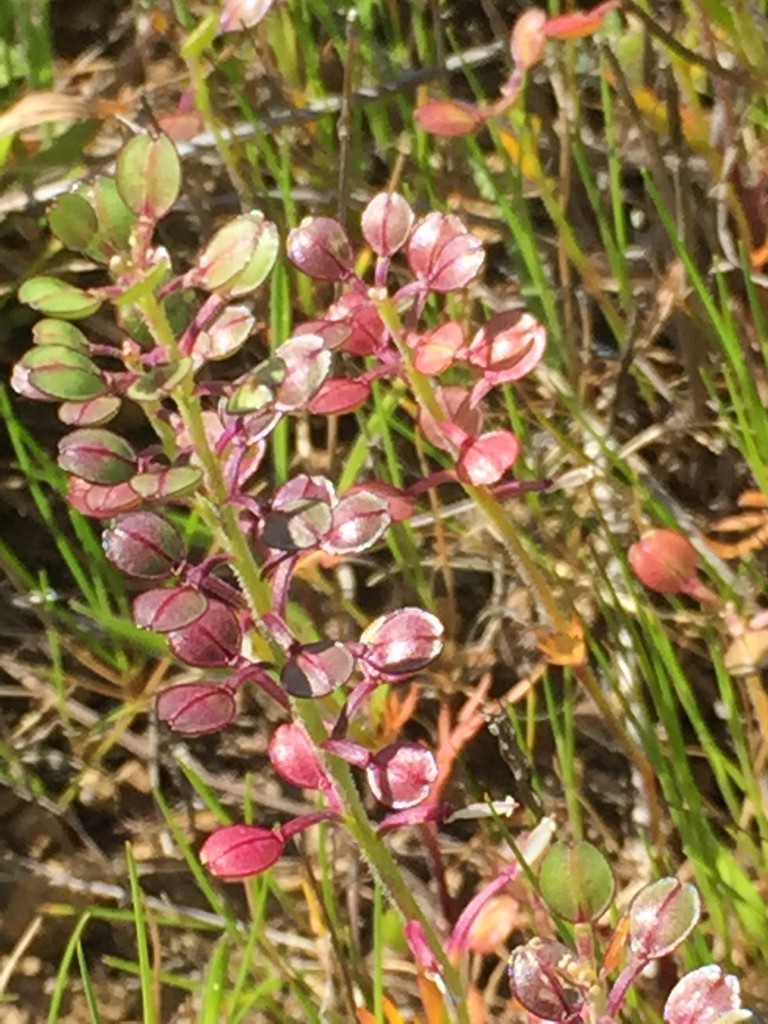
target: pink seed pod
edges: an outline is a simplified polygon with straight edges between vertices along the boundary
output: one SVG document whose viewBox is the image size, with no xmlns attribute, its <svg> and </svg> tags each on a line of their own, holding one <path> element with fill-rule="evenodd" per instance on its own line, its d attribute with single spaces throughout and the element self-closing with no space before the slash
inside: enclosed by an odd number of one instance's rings
<svg viewBox="0 0 768 1024">
<path fill-rule="evenodd" d="M 668 1024 L 714 1024 L 722 1020 L 750 1020 L 751 1016 L 741 1011 L 740 985 L 737 978 L 732 975 L 726 975 L 717 964 L 709 964 L 692 971 L 679 980 L 670 993 L 664 1009 L 664 1021 Z"/>
<path fill-rule="evenodd" d="M 480 487 L 493 485 L 498 482 L 512 465 L 519 455 L 522 447 L 518 438 L 511 431 L 491 431 L 466 440 L 462 445 L 457 465 L 457 476 L 460 481 Z"/>
<path fill-rule="evenodd" d="M 361 226 L 363 236 L 376 254 L 381 257 L 389 257 L 399 250 L 405 242 L 413 224 L 414 216 L 412 209 L 404 197 L 395 192 L 390 193 L 382 192 L 374 197 L 362 213 Z"/>
<path fill-rule="evenodd" d="M 692 884 L 680 882 L 676 877 L 666 877 L 647 885 L 637 893 L 630 907 L 629 915 L 630 919 L 628 943 L 632 953 L 640 963 L 668 955 L 686 939 L 699 920 L 701 912 L 701 904 L 698 892 Z"/>
<path fill-rule="evenodd" d="M 524 1008 L 537 1017 L 562 1024 L 571 1024 L 580 1019 L 584 1001 L 583 991 L 574 981 L 578 976 L 578 962 L 574 952 L 557 940 L 536 938 L 514 949 L 510 957 L 508 969 L 510 989 L 513 995 Z"/>
<path fill-rule="evenodd" d="M 632 545 L 629 552 L 629 563 L 635 575 L 649 589 L 662 594 L 685 594 L 708 603 L 717 602 L 718 597 L 698 580 L 698 555 L 692 543 L 683 533 L 667 528 L 658 528 L 645 533 L 639 541 Z"/>
<path fill-rule="evenodd" d="M 418 608 L 407 607 L 379 617 L 369 624 L 360 637 L 364 652 L 363 659 L 373 671 L 390 676 L 406 676 L 422 670 L 439 656 L 443 647 L 443 625 L 434 615 Z"/>
<path fill-rule="evenodd" d="M 510 51 L 513 62 L 517 67 L 527 71 L 536 65 L 543 57 L 546 44 L 545 26 L 547 19 L 546 11 L 540 8 L 533 7 L 524 11 L 514 24 L 510 41 Z"/>
<path fill-rule="evenodd" d="M 237 880 L 259 874 L 275 864 L 282 854 L 285 840 L 273 830 L 246 824 L 235 824 L 222 827 L 208 837 L 200 850 L 200 860 L 211 875 L 226 880 Z"/>
<path fill-rule="evenodd" d="M 173 731 L 190 736 L 195 736 L 213 733 L 223 729 L 234 721 L 237 711 L 235 700 L 231 690 L 222 685 L 213 685 L 205 683 L 184 683 L 167 688 L 156 697 L 156 710 L 159 719 L 167 724 Z"/>
<path fill-rule="evenodd" d="M 438 99 L 429 99 L 415 110 L 414 118 L 419 127 L 428 133 L 447 137 L 467 135 L 477 130 L 488 116 L 487 112 L 482 108 L 458 101 Z"/>
<path fill-rule="evenodd" d="M 375 754 L 367 769 L 367 778 L 371 790 L 379 801 L 396 809 L 403 809 L 415 806 L 425 800 L 438 774 L 438 766 L 433 752 L 419 743 L 403 741 L 390 744 Z"/>
<path fill-rule="evenodd" d="M 126 575 L 143 579 L 160 580 L 169 577 L 180 564 L 184 556 L 184 544 L 180 534 L 172 523 L 152 511 L 137 511 L 118 516 L 111 527 L 104 532 L 102 542 L 107 559 Z"/>
<path fill-rule="evenodd" d="M 269 743 L 268 756 L 274 768 L 282 778 L 294 785 L 312 790 L 323 791 L 328 790 L 332 784 L 318 751 L 303 725 L 297 722 L 281 724 L 273 734 Z"/>
<path fill-rule="evenodd" d="M 286 245 L 288 257 L 303 273 L 318 280 L 341 281 L 348 277 L 354 265 L 354 257 L 348 237 L 342 225 L 331 217 L 306 217 L 298 226 L 290 231 Z"/>
<path fill-rule="evenodd" d="M 451 292 L 465 287 L 479 274 L 485 259 L 484 247 L 481 240 L 467 229 L 459 218 L 451 214 L 447 215 L 434 211 L 417 223 L 409 236 L 406 253 L 408 262 L 413 273 L 431 290 L 439 292 Z"/>
</svg>

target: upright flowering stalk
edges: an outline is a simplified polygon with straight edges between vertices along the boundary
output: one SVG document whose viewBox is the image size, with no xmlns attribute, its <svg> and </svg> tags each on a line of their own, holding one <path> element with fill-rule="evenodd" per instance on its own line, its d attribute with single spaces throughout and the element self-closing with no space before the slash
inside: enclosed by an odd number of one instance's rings
<svg viewBox="0 0 768 1024">
<path fill-rule="evenodd" d="M 13 387 L 27 398 L 54 403 L 67 432 L 59 444 L 58 463 L 69 476 L 69 500 L 80 513 L 102 522 L 106 558 L 132 581 L 134 623 L 165 638 L 169 656 L 187 669 L 185 677 L 156 696 L 158 716 L 168 727 L 189 737 L 214 732 L 235 720 L 243 687 L 256 688 L 275 701 L 285 717 L 268 744 L 271 764 L 285 782 L 312 792 L 320 808 L 272 828 L 241 822 L 214 831 L 202 846 L 201 859 L 210 873 L 225 880 L 247 877 L 274 866 L 295 834 L 324 820 L 349 827 L 407 918 L 418 920 L 425 936 L 431 930 L 377 833 L 440 820 L 453 810 L 430 796 L 440 777 L 434 753 L 424 745 L 400 739 L 370 750 L 349 732 L 355 717 L 380 684 L 398 685 L 426 669 L 442 652 L 443 628 L 433 614 L 418 608 L 398 608 L 374 620 L 355 640 L 299 635 L 289 611 L 295 572 L 313 555 L 336 560 L 359 556 L 381 542 L 392 523 L 409 517 L 425 489 L 456 479 L 471 486 L 511 487 L 505 477 L 519 455 L 520 442 L 508 428 L 485 429 L 485 399 L 494 388 L 518 380 L 541 360 L 546 341 L 545 329 L 526 313 L 500 314 L 469 335 L 464 320 L 425 325 L 427 303 L 469 288 L 484 266 L 483 244 L 453 215 L 433 211 L 418 219 L 404 197 L 393 192 L 376 195 L 362 212 L 360 247 L 335 219 L 309 216 L 287 236 L 287 256 L 302 273 L 337 286 L 336 299 L 322 315 L 266 345 L 248 302 L 268 279 L 280 246 L 277 228 L 256 210 L 223 223 L 181 270 L 155 239 L 158 225 L 175 204 L 182 182 L 181 164 L 169 138 L 138 134 L 120 154 L 114 179 L 102 177 L 57 200 L 50 212 L 51 227 L 60 241 L 104 268 L 104 283 L 87 289 L 45 275 L 25 282 L 20 298 L 41 314 L 29 349 L 13 370 Z M 402 490 L 378 480 L 358 482 L 343 493 L 324 475 L 300 472 L 270 488 L 263 464 L 271 433 L 286 417 L 339 415 L 365 405 L 377 380 L 403 381 L 416 397 L 414 428 L 449 464 Z M 155 439 L 141 447 L 120 435 L 116 417 L 127 401 L 143 411 Z M 218 29 L 228 33 L 261 20 L 270 4 L 228 3 Z M 214 555 L 187 538 L 180 513 L 193 508 L 214 542 Z M 335 718 L 297 711 L 303 701 L 325 698 L 340 689 L 346 693 Z M 386 809 L 376 831 L 369 822 L 350 773 L 358 773 L 371 796 Z M 115 343 L 98 336 L 89 317 L 112 310 Z M 369 282 L 356 273 L 363 247 L 375 255 Z M 250 355 L 233 373 L 231 361 L 247 346 Z M 436 956 L 449 974 L 453 966 L 435 942 Z"/>
<path fill-rule="evenodd" d="M 326 216 L 307 217 L 287 238 L 287 256 L 302 273 L 336 287 L 336 299 L 322 315 L 267 345 L 247 302 L 266 283 L 279 251 L 278 229 L 256 210 L 221 224 L 182 270 L 155 238 L 158 224 L 176 203 L 183 177 L 178 155 L 167 136 L 136 135 L 122 150 L 114 178 L 101 177 L 57 200 L 49 215 L 57 239 L 104 269 L 104 283 L 86 289 L 47 275 L 31 278 L 20 288 L 21 299 L 42 315 L 32 332 L 32 346 L 13 369 L 12 386 L 26 398 L 53 403 L 67 432 L 59 444 L 58 463 L 68 476 L 68 499 L 83 514 L 104 523 L 102 542 L 107 559 L 132 581 L 134 623 L 165 638 L 169 657 L 186 668 L 188 677 L 157 695 L 157 714 L 168 727 L 190 737 L 219 730 L 234 721 L 243 687 L 254 687 L 275 701 L 285 719 L 269 740 L 269 760 L 281 779 L 312 794 L 318 808 L 272 827 L 241 821 L 213 831 L 201 847 L 201 863 L 217 879 L 240 880 L 272 868 L 296 834 L 323 821 L 347 827 L 407 921 L 407 936 L 417 962 L 454 992 L 461 989 L 455 963 L 474 945 L 480 949 L 504 932 L 498 911 L 521 864 L 508 865 L 464 908 L 443 944 L 379 836 L 396 828 L 435 823 L 454 812 L 438 799 L 447 774 L 426 745 L 402 739 L 371 748 L 359 740 L 354 719 L 380 686 L 398 686 L 425 671 L 443 652 L 443 625 L 430 611 L 400 607 L 376 618 L 350 640 L 313 633 L 290 612 L 293 583 L 302 560 L 357 558 L 380 543 L 393 523 L 408 518 L 424 491 L 447 481 L 462 483 L 487 513 L 516 483 L 505 479 L 520 453 L 520 441 L 504 423 L 486 430 L 486 399 L 498 387 L 514 383 L 537 366 L 546 348 L 546 329 L 524 310 L 501 311 L 472 332 L 462 319 L 425 324 L 426 308 L 470 287 L 484 266 L 483 245 L 456 216 L 433 211 L 418 219 L 404 197 L 394 192 L 376 195 L 361 214 L 362 245 L 375 256 L 371 280 L 358 276 L 362 253 L 339 222 Z M 682 942 L 699 916 L 694 889 L 670 878 L 643 891 L 629 909 L 628 960 L 602 1004 L 595 1001 L 611 965 L 595 966 L 586 930 L 602 912 L 612 890 L 599 859 L 583 849 L 564 853 L 539 887 L 557 913 L 574 925 L 575 947 L 541 936 L 513 951 L 509 982 L 520 1004 L 547 1021 L 614 1020 L 639 972 Z M 325 475 L 299 472 L 273 488 L 264 467 L 267 441 L 286 418 L 336 415 L 359 409 L 383 378 L 411 390 L 414 430 L 443 467 L 401 489 L 382 481 L 361 481 L 341 493 Z M 638 577 L 655 590 L 707 599 L 688 541 L 669 531 L 653 531 L 634 546 L 629 559 Z M 666 1010 L 669 1024 L 706 1021 L 738 1010 L 738 990 L 727 976 L 710 970 L 673 991 Z M 543 36 L 595 29 L 614 2 L 581 16 L 528 20 L 512 39 L 515 59 L 524 70 L 539 60 Z M 128 401 L 142 411 L 155 436 L 150 444 L 134 444 L 120 435 L 116 417 Z M 226 3 L 218 31 L 257 24 L 270 3 Z M 520 845 L 526 862 L 535 863 L 552 837 L 553 823 L 545 818 Z M 368 820 L 354 774 L 384 809 L 376 827 Z M 201 546 L 183 529 L 186 511 L 194 510 L 208 535 Z M 113 309 L 112 343 L 100 337 L 89 317 Z M 219 368 L 248 345 L 251 358 L 228 372 Z"/>
</svg>

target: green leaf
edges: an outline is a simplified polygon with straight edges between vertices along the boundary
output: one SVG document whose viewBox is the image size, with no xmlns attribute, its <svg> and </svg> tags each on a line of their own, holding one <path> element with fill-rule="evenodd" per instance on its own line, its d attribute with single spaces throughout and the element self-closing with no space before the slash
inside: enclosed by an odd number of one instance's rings
<svg viewBox="0 0 768 1024">
<path fill-rule="evenodd" d="M 170 265 L 167 258 L 159 259 L 152 268 L 122 292 L 119 297 L 114 300 L 117 307 L 121 310 L 140 302 L 153 294 L 168 278 L 170 274 Z"/>
<path fill-rule="evenodd" d="M 613 874 L 607 861 L 601 852 L 589 843 L 582 841 L 573 844 L 559 842 L 550 849 L 541 864 L 539 882 L 542 896 L 555 912 L 569 922 L 590 922 L 600 917 L 613 897 L 615 886 Z"/>
<path fill-rule="evenodd" d="M 67 320 L 77 320 L 93 315 L 101 306 L 101 299 L 88 295 L 85 291 L 53 277 L 41 276 L 28 279 L 19 290 L 19 297 L 22 302 L 47 315 Z"/>
<path fill-rule="evenodd" d="M 68 321 L 47 318 L 39 321 L 35 324 L 32 331 L 34 345 L 56 345 L 70 348 L 87 353 L 87 339 L 84 333 L 77 327 Z"/>
<path fill-rule="evenodd" d="M 27 372 L 30 383 L 37 389 L 53 398 L 61 400 L 82 401 L 103 395 L 108 390 L 99 370 L 92 361 L 80 352 L 62 345 L 39 345 L 29 350 L 16 366 Z"/>
<path fill-rule="evenodd" d="M 137 464 L 136 454 L 131 445 L 120 436 L 108 430 L 89 428 L 85 428 L 70 433 L 59 442 L 59 465 L 66 471 L 87 481 L 100 484 L 115 484 L 127 481 L 134 475 Z"/>
<path fill-rule="evenodd" d="M 89 250 L 93 255 L 106 260 L 112 255 L 126 251 L 129 246 L 131 233 L 136 223 L 136 217 L 122 199 L 114 179 L 102 176 L 96 179 L 89 193 L 88 197 L 96 213 L 98 221 L 98 233 Z"/>
<path fill-rule="evenodd" d="M 49 224 L 53 232 L 66 248 L 78 251 L 87 251 L 98 229 L 98 219 L 92 206 L 80 193 L 69 193 L 59 197 L 48 211 Z"/>
<path fill-rule="evenodd" d="M 276 390 L 286 377 L 286 364 L 278 358 L 273 358 L 265 362 L 255 369 L 238 387 L 230 397 L 227 403 L 227 412 L 233 415 L 243 415 L 260 411 L 274 401 Z"/>
<path fill-rule="evenodd" d="M 192 363 L 190 359 L 185 357 L 175 364 L 171 364 L 154 368 L 133 383 L 128 390 L 128 397 L 137 402 L 158 401 L 166 397 L 185 377 L 192 370 Z"/>
<path fill-rule="evenodd" d="M 103 395 L 87 401 L 76 402 L 66 401 L 59 406 L 58 415 L 61 422 L 69 426 L 84 427 L 102 426 L 114 418 L 119 411 L 122 403 L 120 398 L 115 395 Z"/>
<path fill-rule="evenodd" d="M 44 369 L 33 371 L 30 375 L 30 382 L 42 392 L 62 401 L 84 401 L 101 396 L 106 390 L 106 386 L 100 377 L 87 371 L 75 369 Z"/>
<path fill-rule="evenodd" d="M 158 1024 L 155 999 L 156 977 L 150 949 L 149 926 L 144 895 L 140 887 L 138 869 L 130 844 L 126 844 L 126 855 L 134 919 L 142 1001 L 143 1017 L 145 1024 Z"/>
<path fill-rule="evenodd" d="M 198 60 L 211 45 L 216 35 L 220 14 L 213 13 L 200 22 L 198 26 L 189 34 L 182 47 L 182 57 L 186 60 Z"/>
<path fill-rule="evenodd" d="M 253 211 L 229 222 L 215 234 L 199 258 L 197 266 L 190 274 L 190 281 L 194 286 L 221 293 L 231 297 L 244 295 L 255 290 L 268 276 L 275 262 L 279 247 L 279 239 L 276 227 L 258 211 Z"/>
<path fill-rule="evenodd" d="M 202 478 L 202 472 L 194 466 L 181 466 L 158 472 L 148 472 L 135 475 L 131 480 L 131 487 L 144 498 L 150 500 L 158 500 L 182 497 L 195 492 L 199 486 Z"/>
<path fill-rule="evenodd" d="M 116 177 L 117 188 L 127 206 L 137 215 L 155 221 L 163 217 L 174 204 L 179 194 L 181 182 L 181 166 L 175 147 L 166 135 L 154 137 L 143 133 L 131 139 L 123 149 L 118 159 Z"/>
</svg>

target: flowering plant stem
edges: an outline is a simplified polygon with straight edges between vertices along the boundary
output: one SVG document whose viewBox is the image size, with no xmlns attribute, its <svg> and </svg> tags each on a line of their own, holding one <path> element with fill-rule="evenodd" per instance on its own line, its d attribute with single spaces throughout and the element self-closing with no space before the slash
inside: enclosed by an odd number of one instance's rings
<svg viewBox="0 0 768 1024">
<path fill-rule="evenodd" d="M 422 926 L 431 948 L 441 968 L 443 978 L 450 992 L 457 993 L 465 991 L 458 972 L 446 953 L 444 944 L 403 879 L 401 872 L 382 839 L 371 824 L 347 764 L 338 757 L 326 756 L 326 765 L 338 789 L 343 810 L 343 822 L 350 835 L 356 840 L 365 858 L 405 921 L 417 921 Z M 303 721 L 311 735 L 319 735 L 323 728 L 319 709 L 313 701 L 303 701 L 302 705 Z M 464 1004 L 456 1004 L 456 1020 L 461 1024 L 470 1024 Z"/>
<path fill-rule="evenodd" d="M 460 480 L 467 495 L 483 512 L 519 566 L 536 595 L 552 626 L 557 632 L 567 632 L 569 623 L 567 618 L 558 605 L 542 574 L 529 556 L 519 538 L 516 530 L 499 501 L 485 489 Z M 436 398 L 428 378 L 416 369 L 407 346 L 401 341 L 403 330 L 398 313 L 391 299 L 386 299 L 379 303 L 379 313 L 390 329 L 398 347 L 405 375 L 419 406 L 430 414 L 438 424 L 446 420 L 446 415 Z"/>
<path fill-rule="evenodd" d="M 238 520 L 236 509 L 230 504 L 226 485 L 219 460 L 211 450 L 205 431 L 200 402 L 195 394 L 191 377 L 187 376 L 174 389 L 174 399 L 204 468 L 210 501 L 199 500 L 197 505 L 204 519 L 224 548 L 231 553 L 235 570 L 241 581 L 248 604 L 258 628 L 262 616 L 272 608 L 269 589 L 260 572 Z M 142 296 L 137 303 L 146 323 L 158 344 L 166 346 L 174 355 L 178 355 L 178 342 L 164 310 L 153 294 L 149 293 Z M 259 656 L 275 655 L 282 659 L 282 653 L 279 648 L 268 643 L 261 632 L 255 640 L 262 639 L 257 652 Z"/>
<path fill-rule="evenodd" d="M 190 376 L 186 377 L 174 389 L 174 399 L 203 466 L 210 500 L 198 503 L 201 513 L 230 554 L 232 567 L 238 576 L 257 626 L 262 615 L 270 610 L 270 592 L 261 575 L 245 536 L 239 525 L 236 509 L 229 503 L 226 484 L 219 461 L 211 450 L 205 431 L 200 400 L 195 396 Z M 328 758 L 328 768 L 341 794 L 346 826 L 406 921 L 420 922 L 442 970 L 449 991 L 460 992 L 463 988 L 457 971 L 448 958 L 434 929 L 414 898 L 383 841 L 370 824 L 347 765 L 337 758 Z M 157 343 L 178 357 L 178 343 L 162 307 L 152 294 L 144 294 L 136 302 Z M 319 712 L 312 701 L 303 702 L 302 718 L 310 731 L 320 737 L 323 728 Z M 468 1021 L 466 1007 L 456 1005 L 456 1020 L 463 1024 Z M 279 662 L 283 659 L 282 651 L 274 650 Z"/>
</svg>

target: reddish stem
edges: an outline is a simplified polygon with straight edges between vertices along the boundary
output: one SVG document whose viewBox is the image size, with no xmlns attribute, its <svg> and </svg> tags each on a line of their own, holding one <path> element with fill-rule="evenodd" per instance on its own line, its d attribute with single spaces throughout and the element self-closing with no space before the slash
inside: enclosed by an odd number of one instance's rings
<svg viewBox="0 0 768 1024">
<path fill-rule="evenodd" d="M 338 821 L 340 816 L 338 812 L 334 810 L 327 809 L 309 813 L 297 817 L 280 826 L 275 828 L 276 834 L 285 842 L 286 842 L 305 829 L 323 821 Z"/>
<path fill-rule="evenodd" d="M 615 1020 L 626 996 L 628 991 L 635 979 L 645 966 L 645 962 L 630 961 L 621 972 L 615 982 L 609 995 L 606 1007 L 606 1014 L 610 1020 Z"/>
<path fill-rule="evenodd" d="M 718 595 L 700 581 L 697 576 L 695 576 L 681 588 L 681 592 L 704 604 L 717 605 L 721 604 Z"/>
<path fill-rule="evenodd" d="M 200 333 L 210 326 L 211 324 L 226 306 L 226 301 L 217 295 L 210 295 L 205 301 L 179 340 L 179 351 L 182 356 L 190 355 Z"/>
</svg>

